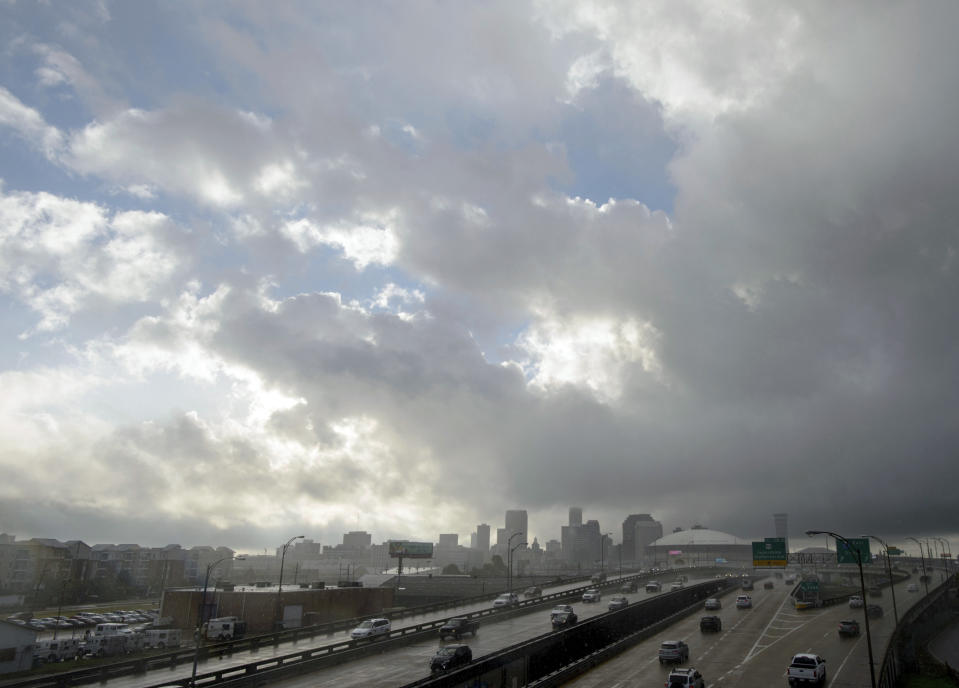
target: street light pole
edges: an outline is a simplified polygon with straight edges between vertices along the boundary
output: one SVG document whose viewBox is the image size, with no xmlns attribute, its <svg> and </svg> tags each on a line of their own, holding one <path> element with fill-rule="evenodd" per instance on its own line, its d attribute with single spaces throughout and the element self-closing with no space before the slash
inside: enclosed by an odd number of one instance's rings
<svg viewBox="0 0 959 688">
<path fill-rule="evenodd" d="M 511 543 L 514 537 L 523 535 L 522 531 L 517 531 L 509 536 L 508 541 L 508 592 L 512 593 L 512 563 L 513 551 L 518 548 L 527 544 L 527 542 L 519 543 L 514 548 Z"/>
<path fill-rule="evenodd" d="M 243 560 L 233 555 L 222 558 L 213 562 L 207 566 L 205 576 L 203 589 L 199 606 L 196 628 L 194 634 L 195 647 L 193 661 L 190 686 L 195 688 L 195 685 L 199 654 L 200 642 L 200 633 L 202 628 L 204 611 L 205 612 L 205 602 L 208 585 L 211 572 L 215 567 L 224 561 L 236 559 Z"/>
<path fill-rule="evenodd" d="M 898 628 L 899 622 L 897 608 L 896 604 L 895 589 L 894 581 L 892 576 L 889 552 L 889 547 L 883 540 L 876 536 L 872 535 L 864 535 L 861 537 L 876 539 L 885 549 L 886 566 L 892 595 L 895 623 Z"/>
<path fill-rule="evenodd" d="M 276 630 L 282 630 L 282 591 L 283 575 L 286 551 L 293 541 L 299 539 L 303 539 L 305 535 L 299 535 L 290 538 L 282 547 L 281 560 L 281 564 L 279 578 L 278 590 L 275 619 L 274 625 Z"/>
<path fill-rule="evenodd" d="M 917 538 L 908 536 L 905 538 L 915 542 L 919 546 L 920 556 L 921 556 L 922 576 L 923 582 L 925 587 L 926 595 L 928 595 L 928 579 L 926 573 L 925 563 L 925 558 L 923 554 L 922 544 Z"/>
<path fill-rule="evenodd" d="M 845 543 L 847 547 L 856 553 L 860 579 L 862 598 L 864 602 L 863 607 L 866 632 L 869 663 L 871 684 L 871 688 L 876 688 L 876 683 L 874 669 L 874 662 L 872 648 L 868 609 L 868 604 L 864 601 L 867 599 L 862 564 L 862 552 L 844 537 L 836 533 L 829 531 L 822 531 L 810 530 L 806 532 L 807 536 L 822 534 L 834 537 L 836 539 Z M 837 546 L 837 560 L 838 558 L 838 544 Z"/>
</svg>

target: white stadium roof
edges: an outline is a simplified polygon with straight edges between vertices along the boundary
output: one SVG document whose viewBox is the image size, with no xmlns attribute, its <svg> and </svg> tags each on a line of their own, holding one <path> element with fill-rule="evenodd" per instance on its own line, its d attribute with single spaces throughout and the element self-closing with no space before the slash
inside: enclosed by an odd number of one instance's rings
<svg viewBox="0 0 959 688">
<path fill-rule="evenodd" d="M 742 539 L 728 533 L 707 529 L 691 529 L 669 534 L 649 544 L 650 547 L 667 546 L 671 547 L 696 545 L 703 546 L 751 546 L 751 541 Z"/>
</svg>

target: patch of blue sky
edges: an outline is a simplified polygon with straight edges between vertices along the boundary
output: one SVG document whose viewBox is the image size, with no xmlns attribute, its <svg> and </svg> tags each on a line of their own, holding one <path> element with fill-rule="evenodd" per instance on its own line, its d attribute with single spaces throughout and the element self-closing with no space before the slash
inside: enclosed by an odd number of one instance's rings
<svg viewBox="0 0 959 688">
<path fill-rule="evenodd" d="M 568 179 L 552 180 L 555 188 L 569 195 L 588 198 L 600 205 L 610 198 L 639 200 L 653 210 L 661 210 L 671 214 L 675 198 L 675 189 L 668 176 L 668 164 L 677 152 L 677 144 L 666 132 L 658 107 L 644 100 L 619 80 L 605 78 L 593 89 L 581 91 L 574 104 L 568 107 L 559 129 L 559 141 L 565 146 L 568 163 L 572 173 Z"/>
</svg>

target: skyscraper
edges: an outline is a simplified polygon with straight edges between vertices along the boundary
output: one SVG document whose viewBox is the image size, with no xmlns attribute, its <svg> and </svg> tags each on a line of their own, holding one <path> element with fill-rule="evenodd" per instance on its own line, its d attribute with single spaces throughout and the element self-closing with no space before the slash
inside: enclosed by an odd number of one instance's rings
<svg viewBox="0 0 959 688">
<path fill-rule="evenodd" d="M 622 551 L 624 561 L 638 561 L 642 559 L 646 545 L 662 536 L 662 526 L 648 514 L 631 514 L 624 521 L 622 525 Z"/>
<path fill-rule="evenodd" d="M 484 523 L 477 526 L 476 537 L 476 549 L 484 553 L 488 553 L 490 549 L 490 526 Z"/>
<path fill-rule="evenodd" d="M 568 525 L 577 527 L 582 526 L 582 509 L 578 507 L 570 507 L 569 512 L 569 521 Z"/>
<path fill-rule="evenodd" d="M 787 543 L 787 553 L 788 551 L 788 513 L 775 513 L 773 515 L 775 526 L 776 537 L 786 539 Z"/>
<path fill-rule="evenodd" d="M 516 533 L 522 533 L 520 537 L 515 537 L 511 540 L 514 545 L 528 541 L 528 516 L 526 510 L 507 510 L 505 516 L 506 536 L 507 538 Z"/>
</svg>

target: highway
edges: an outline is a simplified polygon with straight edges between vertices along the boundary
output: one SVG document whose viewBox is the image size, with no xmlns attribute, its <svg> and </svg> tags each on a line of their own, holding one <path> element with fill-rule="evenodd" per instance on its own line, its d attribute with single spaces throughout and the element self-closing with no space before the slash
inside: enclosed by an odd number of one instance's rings
<svg viewBox="0 0 959 688">
<path fill-rule="evenodd" d="M 240 652 L 230 655 L 226 654 L 221 657 L 212 657 L 206 661 L 201 661 L 197 669 L 198 674 L 241 665 L 254 661 L 277 657 L 304 650 L 328 646 L 348 639 L 348 632 L 335 635 L 301 639 L 295 643 L 291 642 L 262 646 L 257 652 Z M 150 671 L 147 675 L 119 677 L 99 684 L 115 688 L 136 688 L 189 677 L 192 671 L 191 664 L 182 664 L 174 668 Z M 394 629 L 420 624 L 425 622 L 491 608 L 492 600 L 486 601 L 419 615 L 409 616 L 395 622 Z M 584 581 L 543 588 L 545 595 L 583 587 L 589 584 Z M 414 675 L 412 680 L 428 673 L 427 658 L 420 663 L 420 672 Z M 545 615 L 547 622 L 544 630 L 533 635 L 549 630 L 548 609 L 531 614 L 535 616 Z M 352 667 L 377 658 L 370 657 L 351 662 L 345 666 Z M 481 619 L 480 637 L 491 622 Z M 498 646 L 497 648 L 517 642 L 525 638 L 510 635 L 516 639 Z M 600 609 L 606 612 L 606 592 Z M 405 646 L 397 649 L 401 652 L 413 646 Z M 467 640 L 467 644 L 473 645 L 473 640 Z M 389 684 L 398 686 L 402 681 Z M 438 642 L 434 640 L 433 645 L 437 646 Z"/>
<path fill-rule="evenodd" d="M 372 656 L 289 680 L 274 682 L 270 685 L 286 688 L 305 688 L 320 685 L 335 685 L 339 688 L 359 687 L 380 688 L 395 688 L 429 675 L 429 660 L 441 645 L 455 643 L 451 640 L 441 643 L 437 636 L 429 639 L 402 646 L 378 656 Z M 498 621 L 493 617 L 482 620 L 477 638 L 466 637 L 461 641 L 470 646 L 476 658 L 552 631 L 549 615 L 550 606 L 528 614 Z M 620 594 L 614 588 L 604 593 L 600 603 L 573 602 L 572 606 L 581 621 L 606 612 L 610 597 Z M 640 592 L 625 595 L 632 604 L 656 595 Z M 660 582 L 672 581 L 676 576 L 667 574 Z"/>
<path fill-rule="evenodd" d="M 798 612 L 792 608 L 788 595 L 791 587 L 776 579 L 774 590 L 765 590 L 760 582 L 752 593 L 754 605 L 751 610 L 735 609 L 735 592 L 725 596 L 721 611 L 697 613 L 673 625 L 666 631 L 644 641 L 628 651 L 563 686 L 579 688 L 619 688 L 664 685 L 670 668 L 659 664 L 657 651 L 662 640 L 684 640 L 690 646 L 690 662 L 679 666 L 694 666 L 702 673 L 707 686 L 747 686 L 786 685 L 785 671 L 793 655 L 800 652 L 814 652 L 827 660 L 827 685 L 837 688 L 866 688 L 870 685 L 865 630 L 862 610 L 842 605 Z M 884 650 L 895 624 L 892 607 L 892 593 L 885 587 L 881 598 L 868 598 L 868 603 L 883 606 L 884 617 L 870 622 L 877 680 Z M 907 593 L 906 586 L 911 582 L 918 582 L 918 575 L 896 586 L 896 600 L 900 616 L 921 597 L 921 593 Z M 836 631 L 840 619 L 857 619 L 863 631 L 858 638 L 841 638 Z M 698 624 L 702 614 L 717 614 L 722 618 L 723 630 L 719 633 L 701 633 Z"/>
</svg>

